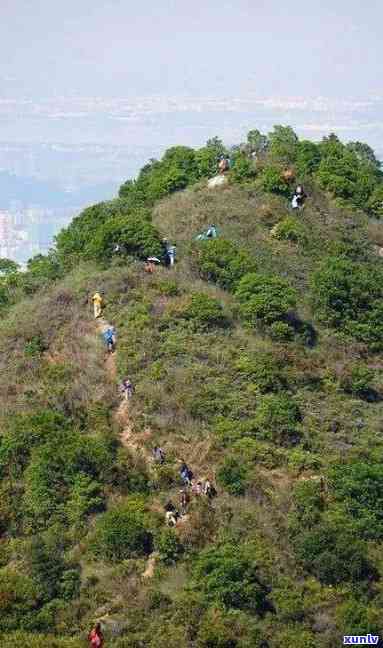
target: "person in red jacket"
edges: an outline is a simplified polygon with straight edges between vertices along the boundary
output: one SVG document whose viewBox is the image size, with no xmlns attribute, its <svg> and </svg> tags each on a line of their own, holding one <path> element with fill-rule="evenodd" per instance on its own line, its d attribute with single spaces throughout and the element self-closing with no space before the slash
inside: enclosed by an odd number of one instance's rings
<svg viewBox="0 0 383 648">
<path fill-rule="evenodd" d="M 103 648 L 104 644 L 104 639 L 103 634 L 101 628 L 101 624 L 97 623 L 90 633 L 88 637 L 89 644 L 89 648 Z"/>
</svg>

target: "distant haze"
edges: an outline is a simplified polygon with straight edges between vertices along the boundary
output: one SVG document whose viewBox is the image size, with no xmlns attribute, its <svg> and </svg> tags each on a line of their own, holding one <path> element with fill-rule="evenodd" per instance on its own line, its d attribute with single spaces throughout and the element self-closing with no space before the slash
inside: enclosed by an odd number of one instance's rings
<svg viewBox="0 0 383 648">
<path fill-rule="evenodd" d="M 327 129 L 339 130 L 341 136 L 366 140 L 379 149 L 383 149 L 383 95 L 381 76 L 383 50 L 381 32 L 383 9 L 379 1 L 342 0 L 315 2 L 309 0 L 286 3 L 281 0 L 195 0 L 189 3 L 178 0 L 67 0 L 60 2 L 49 0 L 2 0 L 0 31 L 0 141 L 21 142 L 97 142 L 121 144 L 166 146 L 174 141 L 199 144 L 210 135 L 218 134 L 232 140 L 247 126 L 272 126 L 272 122 L 291 123 L 303 135 L 314 138 Z"/>
</svg>

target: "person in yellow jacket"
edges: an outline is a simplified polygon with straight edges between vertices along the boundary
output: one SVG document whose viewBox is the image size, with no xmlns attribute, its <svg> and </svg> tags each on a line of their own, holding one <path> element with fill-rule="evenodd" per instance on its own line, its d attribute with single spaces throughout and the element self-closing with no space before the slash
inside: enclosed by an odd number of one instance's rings
<svg viewBox="0 0 383 648">
<path fill-rule="evenodd" d="M 94 308 L 94 317 L 96 318 L 100 317 L 101 313 L 102 313 L 103 299 L 99 292 L 97 292 L 93 295 L 92 300 Z"/>
</svg>

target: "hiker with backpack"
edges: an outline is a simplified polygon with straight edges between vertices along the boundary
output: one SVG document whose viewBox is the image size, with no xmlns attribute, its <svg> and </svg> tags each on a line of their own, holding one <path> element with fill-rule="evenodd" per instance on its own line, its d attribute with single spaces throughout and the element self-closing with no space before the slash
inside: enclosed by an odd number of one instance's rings
<svg viewBox="0 0 383 648">
<path fill-rule="evenodd" d="M 103 648 L 104 644 L 104 637 L 101 628 L 101 624 L 98 622 L 89 634 L 88 637 L 89 644 L 89 648 Z"/>
<path fill-rule="evenodd" d="M 196 240 L 209 240 L 217 238 L 218 234 L 218 233 L 217 229 L 215 225 L 210 225 L 208 229 L 200 234 L 196 237 Z"/>
<path fill-rule="evenodd" d="M 177 525 L 177 521 L 180 516 L 176 508 L 170 499 L 164 507 L 165 511 L 165 518 L 167 526 L 173 527 Z"/>
<path fill-rule="evenodd" d="M 302 186 L 298 185 L 296 189 L 292 198 L 291 205 L 293 210 L 299 209 L 303 208 L 305 200 L 307 197 L 306 193 L 304 191 Z"/>
<path fill-rule="evenodd" d="M 181 516 L 185 516 L 187 512 L 187 508 L 190 502 L 190 497 L 186 490 L 181 488 L 180 493 L 180 506 Z"/>
<path fill-rule="evenodd" d="M 153 454 L 154 460 L 155 462 L 160 464 L 161 466 L 165 461 L 165 456 L 164 452 L 161 447 L 155 446 L 153 450 Z"/>
<path fill-rule="evenodd" d="M 115 327 L 108 327 L 103 333 L 104 340 L 107 346 L 107 349 L 109 353 L 113 353 L 115 351 L 116 341 L 116 331 Z"/>
<path fill-rule="evenodd" d="M 94 308 L 94 315 L 95 319 L 96 319 L 101 316 L 102 312 L 103 304 L 103 299 L 100 293 L 98 292 L 97 292 L 93 295 L 92 300 Z"/>
<path fill-rule="evenodd" d="M 193 474 L 192 472 L 185 462 L 182 459 L 182 463 L 180 469 L 180 476 L 182 481 L 185 486 L 191 486 L 192 482 Z"/>
<path fill-rule="evenodd" d="M 210 500 L 212 500 L 217 494 L 217 492 L 215 488 L 209 479 L 208 478 L 205 482 L 203 489 L 203 494 Z"/>
<path fill-rule="evenodd" d="M 202 494 L 203 490 L 202 482 L 200 481 L 197 482 L 192 484 L 192 491 L 194 495 L 198 496 Z"/>
<path fill-rule="evenodd" d="M 227 157 L 223 156 L 221 156 L 221 157 L 218 164 L 218 170 L 220 175 L 224 174 L 225 172 L 229 170 L 229 161 Z"/>
<path fill-rule="evenodd" d="M 122 381 L 120 389 L 124 396 L 125 400 L 126 400 L 130 399 L 133 395 L 134 391 L 134 388 L 130 380 L 131 379 L 126 378 Z"/>
<path fill-rule="evenodd" d="M 169 243 L 168 239 L 164 238 L 162 242 L 164 249 L 164 253 L 163 257 L 165 266 L 168 267 L 174 266 L 175 260 L 176 250 L 176 246 L 174 245 L 169 244 Z"/>
</svg>

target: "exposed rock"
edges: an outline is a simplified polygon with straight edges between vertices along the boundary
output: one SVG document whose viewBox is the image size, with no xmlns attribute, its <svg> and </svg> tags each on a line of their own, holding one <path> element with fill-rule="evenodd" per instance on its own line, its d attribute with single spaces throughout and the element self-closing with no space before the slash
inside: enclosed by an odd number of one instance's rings
<svg viewBox="0 0 383 648">
<path fill-rule="evenodd" d="M 222 186 L 226 184 L 227 184 L 227 180 L 226 176 L 222 175 L 217 175 L 209 180 L 208 183 L 208 188 L 214 188 Z"/>
</svg>

